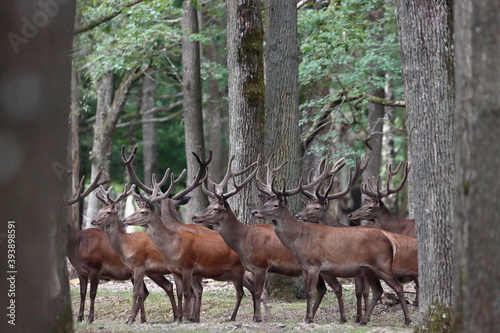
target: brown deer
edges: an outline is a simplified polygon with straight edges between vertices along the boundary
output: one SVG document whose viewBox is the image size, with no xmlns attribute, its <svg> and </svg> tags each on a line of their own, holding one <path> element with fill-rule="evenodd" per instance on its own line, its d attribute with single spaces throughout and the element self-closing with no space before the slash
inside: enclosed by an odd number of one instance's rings
<svg viewBox="0 0 500 333">
<path fill-rule="evenodd" d="M 362 162 L 357 157 L 355 160 L 355 170 L 354 175 L 349 169 L 349 181 L 344 189 L 337 193 L 330 193 L 334 183 L 334 175 L 331 176 L 325 191 L 322 193 L 321 189 L 324 185 L 326 180 L 320 183 L 314 187 L 314 191 L 310 190 L 303 190 L 302 193 L 307 197 L 301 199 L 305 206 L 303 210 L 295 215 L 295 219 L 311 223 L 317 223 L 328 226 L 335 227 L 347 227 L 337 220 L 329 211 L 329 201 L 340 198 L 348 194 L 350 190 L 356 183 L 368 165 L 369 156 Z M 355 278 L 354 277 L 357 311 L 355 322 L 359 322 L 363 314 L 362 299 L 364 302 L 364 308 L 366 309 L 368 305 L 369 291 L 369 286 L 365 277 L 361 275 Z M 319 174 L 321 172 L 321 167 L 325 167 L 328 165 L 324 164 L 320 166 Z M 329 158 L 327 157 L 324 162 Z"/>
<path fill-rule="evenodd" d="M 236 291 L 236 303 L 230 320 L 235 320 L 243 295 L 243 279 L 245 271 L 237 254 L 231 250 L 219 235 L 199 235 L 186 230 L 175 231 L 164 224 L 155 210 L 154 203 L 163 199 L 169 194 L 169 190 L 159 196 L 159 183 L 153 182 L 153 194 L 146 196 L 141 193 L 140 198 L 144 203 L 136 212 L 124 220 L 125 225 L 135 225 L 147 227 L 147 232 L 163 256 L 168 267 L 174 275 L 176 282 L 182 281 L 180 287 L 182 291 L 183 297 L 179 303 L 180 317 L 188 311 L 187 307 L 193 295 L 193 289 L 197 287 L 193 283 L 193 277 L 206 278 L 221 281 L 232 281 Z M 250 292 L 254 298 L 254 287 L 249 287 Z M 171 187 L 174 180 L 172 176 Z"/>
<path fill-rule="evenodd" d="M 402 179 L 398 187 L 394 189 L 390 188 L 392 177 L 399 172 L 403 164 L 402 161 L 394 171 L 389 163 L 386 166 L 388 176 L 385 190 L 380 191 L 380 176 L 372 178 L 362 184 L 361 188 L 363 193 L 370 198 L 366 199 L 362 207 L 351 213 L 347 216 L 353 221 L 367 220 L 375 222 L 376 225 L 380 225 L 382 229 L 395 233 L 401 234 L 416 238 L 415 219 L 401 219 L 390 213 L 388 209 L 381 199 L 391 194 L 397 193 L 402 189 L 407 178 L 410 167 L 408 162 L 405 163 L 404 172 Z"/>
<path fill-rule="evenodd" d="M 170 175 L 170 170 L 167 169 L 162 180 L 157 183 L 156 187 L 158 192 L 157 195 L 161 196 L 160 202 L 161 210 L 161 221 L 170 229 L 176 231 L 187 231 L 201 235 L 209 235 L 217 237 L 222 237 L 218 232 L 197 224 L 184 224 L 179 217 L 178 212 L 179 206 L 187 204 L 190 199 L 187 195 L 197 187 L 204 182 L 207 176 L 207 168 L 212 159 L 212 151 L 206 160 L 202 152 L 199 156 L 193 153 L 199 165 L 199 170 L 193 181 L 185 188 L 173 196 L 172 193 L 184 175 L 185 169 L 176 179 L 172 179 L 169 188 L 164 193 L 160 190 Z M 125 149 L 123 145 L 122 150 L 122 161 L 126 166 L 129 174 L 137 187 L 150 195 L 153 194 L 154 188 L 146 185 L 141 181 L 135 172 L 132 162 L 135 156 L 137 149 L 136 145 L 128 158 L 125 154 Z M 200 322 L 201 300 L 203 287 L 201 283 L 201 278 L 194 278 L 193 283 L 197 285 L 194 289 L 193 312 L 189 315 L 188 320 L 196 322 Z M 253 288 L 254 278 L 248 271 L 244 276 L 243 285 L 248 289 Z M 267 291 L 263 291 L 262 298 L 266 313 L 270 318 L 270 312 L 268 304 Z M 156 181 L 154 174 L 151 181 L 153 185 Z"/>
<path fill-rule="evenodd" d="M 165 274 L 170 274 L 161 254 L 155 246 L 148 235 L 144 232 L 140 232 L 128 233 L 123 230 L 119 217 L 119 203 L 131 193 L 135 190 L 135 184 L 129 188 L 126 184 L 124 192 L 115 199 L 111 199 L 110 194 L 112 187 L 107 190 L 101 185 L 100 190 L 97 194 L 98 199 L 105 203 L 105 207 L 101 208 L 96 218 L 92 221 L 92 225 L 104 227 L 110 243 L 113 248 L 119 255 L 122 261 L 128 269 L 132 272 L 134 282 L 132 311 L 126 324 L 131 324 L 135 321 L 138 311 L 144 307 L 144 302 L 148 295 L 147 289 L 144 288 L 144 276 L 146 275 L 165 291 L 170 300 L 175 321 L 179 321 L 179 312 L 176 305 L 173 290 L 173 284 L 164 277 Z"/>
<path fill-rule="evenodd" d="M 89 280 L 90 280 L 90 307 L 87 322 L 92 323 L 95 317 L 94 310 L 94 305 L 100 278 L 115 280 L 128 280 L 132 278 L 132 273 L 123 263 L 118 254 L 111 246 L 105 232 L 99 229 L 93 228 L 82 230 L 77 229 L 67 223 L 67 239 L 66 254 L 71 264 L 77 273 L 79 279 L 80 291 L 80 300 L 79 311 L 77 317 L 78 322 L 83 321 L 86 294 Z M 106 174 L 102 175 L 102 169 L 85 192 L 84 187 L 85 177 L 83 176 L 81 180 L 79 189 L 75 197 L 68 201 L 68 205 L 74 204 L 79 202 L 99 186 L 109 182 L 109 176 Z M 145 317 L 144 309 L 141 309 L 141 317 Z"/>
<path fill-rule="evenodd" d="M 305 320 L 306 324 L 314 321 L 314 315 L 312 301 L 314 297 L 314 287 L 317 283 L 320 274 L 336 277 L 352 278 L 362 274 L 366 275 L 369 284 L 373 291 L 373 298 L 359 324 L 366 324 L 373 310 L 383 291 L 380 285 L 379 279 L 384 280 L 396 293 L 401 303 L 405 319 L 405 326 L 411 322 L 404 296 L 402 285 L 394 276 L 392 266 L 397 244 L 390 234 L 375 228 L 334 228 L 317 224 L 302 224 L 294 218 L 287 208 L 287 197 L 314 187 L 332 172 L 342 167 L 346 162 L 342 159 L 337 161 L 330 172 L 323 172 L 316 180 L 304 185 L 303 181 L 304 173 L 299 179 L 297 188 L 288 190 L 284 179 L 281 190 L 276 188 L 274 172 L 279 170 L 279 167 L 274 169 L 270 166 L 272 157 L 265 166 L 267 171 L 266 183 L 261 181 L 258 172 L 256 179 L 263 203 L 259 208 L 252 211 L 252 215 L 257 218 L 272 220 L 276 234 L 285 246 L 289 248 L 303 270 L 307 293 L 307 307 Z"/>
<path fill-rule="evenodd" d="M 234 179 L 248 170 L 247 168 L 239 172 L 233 172 L 232 167 L 233 156 L 229 161 L 226 174 L 220 183 L 216 184 L 209 178 L 209 182 L 213 185 L 214 190 L 210 191 L 203 185 L 203 190 L 212 203 L 205 209 L 191 217 L 194 222 L 218 226 L 218 231 L 224 240 L 238 255 L 245 269 L 253 273 L 255 277 L 254 322 L 261 322 L 260 300 L 263 290 L 267 273 L 275 273 L 291 277 L 296 277 L 302 274 L 301 269 L 292 254 L 281 242 L 274 231 L 273 226 L 264 224 L 252 225 L 245 225 L 238 220 L 227 201 L 231 197 L 238 193 L 255 175 L 258 165 L 251 174 L 238 184 Z M 342 297 L 342 289 L 340 283 L 334 278 L 328 276 L 324 279 L 332 286 L 338 299 L 341 317 L 341 321 L 345 323 L 345 314 Z M 319 295 L 323 296 L 327 290 L 321 277 L 316 289 Z M 224 191 L 230 180 L 233 180 L 233 190 Z M 314 312 L 316 312 L 321 298 L 315 305 Z M 267 317 L 270 319 L 270 312 Z"/>
</svg>

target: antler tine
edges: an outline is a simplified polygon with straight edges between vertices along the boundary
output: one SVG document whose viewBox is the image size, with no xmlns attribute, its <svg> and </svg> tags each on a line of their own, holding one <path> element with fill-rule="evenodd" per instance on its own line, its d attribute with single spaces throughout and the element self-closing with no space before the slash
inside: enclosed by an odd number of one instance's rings
<svg viewBox="0 0 500 333">
<path fill-rule="evenodd" d="M 386 168 L 387 168 L 388 177 L 386 187 L 386 192 L 385 196 L 396 193 L 400 191 L 404 185 L 408 176 L 409 168 L 410 170 L 409 164 L 406 160 L 405 165 L 403 177 L 398 187 L 394 189 L 390 189 L 390 185 L 392 180 L 392 177 L 398 173 L 401 168 L 403 164 L 403 161 L 401 161 L 398 166 L 395 170 L 392 170 L 392 166 L 391 164 L 387 164 Z"/>
<path fill-rule="evenodd" d="M 173 196 L 173 199 L 178 199 L 183 197 L 187 194 L 192 191 L 206 180 L 208 176 L 208 166 L 212 159 L 212 151 L 210 150 L 208 159 L 205 158 L 203 151 L 200 146 L 200 157 L 194 152 L 192 152 L 200 166 L 200 168 L 192 183 L 183 190 Z M 180 180 L 182 175 L 183 177 L 186 170 L 184 169 L 183 173 L 176 179 Z M 173 185 L 177 185 L 178 181 Z"/>
<path fill-rule="evenodd" d="M 68 201 L 68 205 L 74 204 L 87 196 L 93 191 L 101 185 L 108 183 L 109 183 L 110 179 L 108 174 L 106 173 L 103 174 L 103 169 L 100 169 L 98 173 L 93 181 L 88 188 L 84 192 L 84 188 L 85 176 L 82 176 L 82 178 L 80 182 L 78 191 L 76 196 Z M 102 175 L 102 180 L 101 178 Z"/>
<path fill-rule="evenodd" d="M 303 189 L 302 192 L 307 198 L 312 199 L 317 199 L 317 198 L 316 194 L 311 192 L 308 190 Z M 312 167 L 309 171 L 307 178 L 306 177 L 307 182 L 312 182 L 312 177 L 313 171 Z"/>
<path fill-rule="evenodd" d="M 256 175 L 257 187 L 261 192 L 271 196 L 275 195 L 272 188 L 272 184 L 274 180 L 275 176 L 274 177 L 274 172 L 279 171 L 288 161 L 283 162 L 282 164 L 274 168 L 270 166 L 275 155 L 275 153 L 272 153 L 267 163 L 262 166 L 262 168 L 266 167 L 266 183 L 262 182 L 260 178 L 260 173 L 257 171 Z"/>
<path fill-rule="evenodd" d="M 341 192 L 332 194 L 328 194 L 329 190 L 324 193 L 327 195 L 326 199 L 329 200 L 337 199 L 346 195 L 350 190 L 356 183 L 359 178 L 365 170 L 368 164 L 369 156 L 361 160 L 357 155 L 355 158 L 355 170 L 353 175 L 351 167 L 349 170 L 349 181 L 346 186 Z M 333 176 L 332 181 L 333 183 Z M 331 190 L 331 185 L 330 188 Z"/>
<path fill-rule="evenodd" d="M 135 172 L 134 166 L 132 165 L 132 161 L 139 146 L 135 145 L 128 159 L 125 154 L 125 146 L 123 145 L 121 150 L 122 162 L 126 165 L 127 169 L 128 172 L 135 184 L 142 190 L 150 194 L 153 192 L 153 188 L 149 187 L 140 181 Z"/>
<path fill-rule="evenodd" d="M 102 184 L 99 187 L 99 192 L 96 193 L 96 197 L 106 205 L 111 205 L 113 204 L 113 200 L 109 197 L 109 195 L 114 187 L 110 186 L 107 191 Z"/>
<path fill-rule="evenodd" d="M 254 162 L 249 166 L 238 172 L 234 173 L 233 179 L 232 177 L 234 189 L 226 193 L 221 194 L 224 200 L 225 200 L 233 196 L 237 193 L 252 180 L 255 176 L 259 167 L 258 163 L 260 159 L 260 153 L 256 161 Z M 249 170 L 252 166 L 256 166 L 249 176 L 248 176 L 242 181 L 238 184 L 235 179 L 234 176 L 242 175 L 243 174 Z"/>
</svg>

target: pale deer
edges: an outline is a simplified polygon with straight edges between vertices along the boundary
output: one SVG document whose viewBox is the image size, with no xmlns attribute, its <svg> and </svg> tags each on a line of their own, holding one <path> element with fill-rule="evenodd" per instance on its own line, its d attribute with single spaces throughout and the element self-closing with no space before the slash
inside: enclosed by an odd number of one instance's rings
<svg viewBox="0 0 500 333">
<path fill-rule="evenodd" d="M 305 322 L 309 323 L 314 321 L 313 305 L 314 289 L 321 274 L 336 277 L 356 277 L 365 273 L 373 292 L 373 298 L 359 324 L 366 324 L 373 310 L 383 291 L 380 285 L 379 279 L 384 280 L 396 293 L 401 303 L 405 319 L 405 326 L 411 322 L 409 312 L 404 297 L 403 288 L 400 282 L 395 278 L 392 268 L 393 261 L 396 251 L 396 243 L 389 233 L 373 228 L 334 228 L 317 224 L 302 224 L 294 218 L 287 208 L 287 197 L 298 193 L 302 190 L 311 188 L 316 185 L 328 175 L 326 171 L 315 180 L 304 186 L 303 181 L 303 174 L 299 180 L 297 188 L 288 190 L 284 180 L 281 191 L 276 188 L 274 172 L 280 169 L 271 167 L 272 156 L 265 166 L 267 171 L 266 183 L 262 182 L 257 172 L 257 184 L 263 203 L 259 208 L 252 211 L 253 216 L 261 219 L 272 220 L 276 233 L 284 245 L 289 248 L 303 270 L 307 293 L 307 306 Z M 332 172 L 342 167 L 346 162 L 342 158 L 332 167 Z"/>
<path fill-rule="evenodd" d="M 168 267 L 174 275 L 176 281 L 182 281 L 181 285 L 183 296 L 179 305 L 180 318 L 188 311 L 187 307 L 193 295 L 192 288 L 197 287 L 192 283 L 193 277 L 206 278 L 222 281 L 232 281 L 236 291 L 236 303 L 230 320 L 235 320 L 243 295 L 243 278 L 245 271 L 237 254 L 231 250 L 219 235 L 201 235 L 182 230 L 178 231 L 171 229 L 164 224 L 155 210 L 154 203 L 158 202 L 168 195 L 168 190 L 160 196 L 158 183 L 154 182 L 153 186 L 154 190 L 150 196 L 141 195 L 140 199 L 146 203 L 140 207 L 138 211 L 123 220 L 126 225 L 132 225 L 145 226 L 148 233 L 157 247 L 163 255 Z M 254 295 L 253 287 L 248 290 Z M 174 180 L 172 176 L 171 186 Z"/>
<path fill-rule="evenodd" d="M 97 198 L 105 203 L 105 207 L 101 208 L 96 218 L 92 221 L 92 225 L 104 227 L 108 238 L 112 247 L 119 255 L 122 261 L 128 269 L 132 272 L 134 280 L 132 310 L 128 320 L 126 324 L 133 324 L 139 310 L 144 307 L 144 302 L 148 295 L 147 289 L 144 288 L 144 276 L 146 275 L 165 291 L 170 300 L 175 321 L 179 320 L 179 314 L 173 292 L 173 284 L 163 276 L 171 273 L 164 262 L 162 254 L 158 251 L 148 235 L 144 232 L 139 232 L 127 233 L 122 227 L 119 216 L 119 203 L 135 190 L 135 185 L 130 186 L 130 190 L 126 184 L 124 192 L 115 199 L 111 199 L 110 194 L 112 186 L 106 191 L 101 184 L 100 190 L 97 194 Z"/>
<path fill-rule="evenodd" d="M 78 275 L 80 291 L 80 302 L 77 320 L 79 322 L 83 321 L 86 294 L 89 281 L 90 279 L 90 304 L 87 322 L 92 323 L 95 318 L 95 300 L 97 293 L 100 278 L 115 280 L 128 280 L 132 278 L 132 273 L 123 263 L 118 254 L 111 246 L 105 232 L 99 229 L 93 228 L 82 230 L 75 228 L 68 223 L 67 226 L 67 237 L 66 254 L 69 261 Z M 98 174 L 88 188 L 84 191 L 85 176 L 81 180 L 78 192 L 72 199 L 68 200 L 68 205 L 79 203 L 82 200 L 100 185 L 110 182 L 107 174 L 102 175 L 102 169 Z M 141 309 L 141 317 L 145 317 L 144 309 Z"/>
<path fill-rule="evenodd" d="M 391 232 L 405 235 L 416 238 L 415 219 L 400 219 L 396 216 L 390 213 L 390 212 L 381 199 L 391 194 L 397 193 L 402 189 L 407 178 L 410 167 L 407 161 L 405 164 L 403 177 L 398 187 L 394 189 L 390 188 L 392 177 L 398 173 L 404 163 L 402 161 L 394 171 L 389 163 L 386 166 L 388 176 L 385 190 L 380 190 L 380 176 L 371 178 L 367 181 L 362 183 L 361 188 L 362 192 L 370 198 L 364 201 L 363 206 L 348 215 L 349 219 L 353 221 L 359 221 L 363 220 L 372 221 L 383 229 Z"/>
<path fill-rule="evenodd" d="M 188 231 L 196 234 L 205 235 L 209 235 L 217 237 L 222 237 L 218 232 L 197 224 L 187 224 L 183 223 L 178 214 L 179 206 L 187 204 L 191 198 L 186 196 L 203 182 L 207 176 L 207 168 L 212 158 L 212 152 L 210 151 L 209 157 L 205 159 L 203 152 L 194 155 L 199 165 L 199 170 L 193 181 L 185 188 L 175 194 L 172 193 L 184 175 L 185 169 L 176 179 L 172 179 L 169 188 L 164 192 L 161 191 L 161 186 L 163 186 L 170 175 L 170 171 L 168 168 L 161 181 L 157 183 L 157 195 L 161 196 L 160 202 L 161 208 L 161 221 L 170 229 L 176 231 Z M 138 188 L 151 195 L 154 190 L 153 186 L 148 186 L 141 182 L 135 171 L 134 167 L 132 163 L 137 149 L 136 145 L 128 158 L 125 154 L 125 150 L 123 145 L 122 150 L 122 161 L 125 165 L 131 178 Z M 193 313 L 189 314 L 188 320 L 196 322 L 200 322 L 201 300 L 203 287 L 201 283 L 201 278 L 194 277 L 193 282 L 196 286 L 193 289 L 193 308 Z M 245 272 L 243 283 L 244 287 L 248 289 L 254 288 L 254 278 L 249 272 Z M 269 318 L 270 314 L 267 295 L 267 291 L 263 290 L 262 297 L 266 313 Z M 153 175 L 151 185 L 157 181 L 154 175 Z"/>
<path fill-rule="evenodd" d="M 229 161 L 226 174 L 220 183 L 216 184 L 209 178 L 209 182 L 214 186 L 212 192 L 203 185 L 203 190 L 212 203 L 206 208 L 193 216 L 192 220 L 197 223 L 204 223 L 217 226 L 220 234 L 224 240 L 238 255 L 245 269 L 254 274 L 256 287 L 255 292 L 253 322 L 261 322 L 260 300 L 263 290 L 267 273 L 275 273 L 291 277 L 296 277 L 302 274 L 301 269 L 292 254 L 281 242 L 274 231 L 273 226 L 264 224 L 252 225 L 245 225 L 238 220 L 227 201 L 231 197 L 238 193 L 255 175 L 258 167 L 257 165 L 250 175 L 238 184 L 233 178 L 245 173 L 248 169 L 238 172 L 233 172 L 232 167 L 233 156 Z M 326 280 L 332 287 L 337 295 L 340 311 L 341 321 L 345 323 L 345 313 L 343 305 L 341 284 L 335 279 L 327 276 Z M 318 295 L 324 295 L 326 291 L 323 279 L 318 282 L 317 289 Z M 230 180 L 233 180 L 233 190 L 224 191 Z M 319 304 L 320 298 L 315 305 L 315 312 Z M 269 320 L 270 314 L 267 314 Z"/>
<path fill-rule="evenodd" d="M 337 193 L 330 193 L 334 184 L 335 174 L 332 175 L 324 191 L 321 190 L 325 183 L 326 179 L 315 186 L 314 189 L 301 191 L 305 198 L 301 199 L 305 206 L 303 210 L 295 215 L 295 219 L 311 223 L 317 223 L 328 226 L 335 227 L 345 227 L 347 226 L 337 220 L 329 210 L 329 201 L 341 198 L 348 194 L 351 189 L 356 183 L 368 165 L 369 157 L 368 157 L 361 163 L 357 157 L 355 160 L 355 170 L 354 174 L 349 169 L 349 180 L 343 190 Z M 368 307 L 369 289 L 368 283 L 365 276 L 361 275 L 353 279 L 355 283 L 356 307 L 357 310 L 355 322 L 359 322 L 361 320 L 363 313 L 362 299 L 364 302 L 364 309 Z M 321 167 L 327 167 L 326 164 L 321 165 L 317 173 L 321 173 Z M 328 157 L 322 161 L 326 162 Z"/>
</svg>

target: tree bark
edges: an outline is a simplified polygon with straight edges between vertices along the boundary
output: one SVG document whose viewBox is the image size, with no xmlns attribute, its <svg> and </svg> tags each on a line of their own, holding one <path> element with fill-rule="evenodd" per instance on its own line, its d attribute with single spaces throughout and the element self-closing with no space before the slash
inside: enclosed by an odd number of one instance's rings
<svg viewBox="0 0 500 333">
<path fill-rule="evenodd" d="M 75 1 L 57 5 L 57 15 L 48 16 L 38 2 L 14 1 L 0 2 L 0 60 L 0 157 L 0 195 L 2 221 L 0 225 L 0 263 L 3 271 L 0 281 L 1 332 L 73 332 L 71 303 L 65 254 L 68 216 L 69 160 L 68 140 L 69 134 L 68 121 L 70 106 L 72 32 L 75 15 Z"/>
<path fill-rule="evenodd" d="M 71 194 L 75 194 L 78 190 L 80 181 L 80 161 L 79 154 L 80 150 L 79 135 L 79 104 L 80 102 L 79 77 L 78 71 L 74 70 L 72 74 L 71 85 L 71 102 L 70 125 L 70 149 L 71 171 Z M 80 203 L 69 205 L 70 213 L 70 222 L 73 227 L 80 230 L 81 218 L 80 211 L 82 208 Z"/>
<path fill-rule="evenodd" d="M 142 128 L 143 158 L 144 176 L 144 180 L 147 184 L 151 181 L 153 173 L 158 174 L 158 153 L 157 144 L 156 123 L 149 121 L 155 118 L 154 113 L 144 113 L 145 112 L 152 109 L 155 105 L 155 96 L 156 84 L 155 77 L 156 71 L 150 68 L 145 74 L 142 81 L 142 89 L 141 112 L 143 112 L 142 121 L 143 119 Z"/>
<path fill-rule="evenodd" d="M 265 94 L 263 48 L 263 30 L 261 12 L 261 2 L 257 0 L 239 0 L 227 2 L 228 31 L 227 35 L 228 63 L 228 80 L 230 147 L 230 156 L 235 155 L 233 170 L 241 170 L 255 161 L 259 153 L 263 152 L 264 132 L 264 121 L 265 113 L 264 108 Z M 230 205 L 240 221 L 246 224 L 261 223 L 251 217 L 251 209 L 258 204 L 257 189 L 253 181 L 241 190 L 238 195 L 231 198 Z"/>
<path fill-rule="evenodd" d="M 182 28 L 183 32 L 182 41 L 183 92 L 184 121 L 185 135 L 185 144 L 187 167 L 187 182 L 192 181 L 198 172 L 199 166 L 192 152 L 199 152 L 200 148 L 204 150 L 204 142 L 202 108 L 202 92 L 200 66 L 200 47 L 199 42 L 189 40 L 191 34 L 198 34 L 198 23 L 197 10 L 194 4 L 190 1 L 184 1 L 182 15 Z M 205 208 L 208 203 L 200 187 L 193 190 L 190 194 L 192 198 L 186 206 L 186 214 L 189 217 Z"/>
<path fill-rule="evenodd" d="M 455 144 L 456 148 L 455 206 L 454 243 L 455 256 L 453 332 L 495 332 L 500 326 L 500 267 L 496 263 L 500 262 L 500 211 L 497 206 L 500 195 L 500 182 L 498 182 L 498 171 L 500 167 L 500 146 L 497 141 L 500 136 L 500 102 L 498 91 L 500 84 L 500 63 L 498 57 L 500 53 L 500 2 L 492 0 L 466 1 L 460 0 L 455 2 L 454 12 L 455 16 L 456 90 Z"/>
<path fill-rule="evenodd" d="M 408 181 L 410 207 L 417 224 L 417 231 L 419 262 L 419 317 L 415 329 L 424 332 L 449 331 L 450 327 L 453 264 L 452 255 L 453 188 L 454 163 L 452 127 L 454 99 L 453 55 L 452 51 L 453 39 L 451 2 L 441 1 L 422 1 L 396 0 L 396 4 L 405 84 L 409 139 L 409 160 L 412 166 Z"/>
<path fill-rule="evenodd" d="M 278 179 L 286 178 L 288 186 L 295 186 L 302 170 L 302 157 L 303 153 L 301 147 L 299 123 L 299 86 L 298 82 L 299 46 L 297 28 L 297 13 L 296 2 L 285 0 L 278 0 L 274 1 L 266 1 L 264 10 L 265 16 L 265 53 L 266 95 L 265 108 L 266 112 L 265 135 L 265 155 L 266 159 L 275 152 L 275 163 L 289 161 L 283 168 Z M 305 297 L 303 279 L 293 279 L 293 285 L 290 286 L 290 279 L 275 275 L 271 275 L 268 279 L 269 283 L 279 287 L 279 293 L 283 295 L 292 293 L 301 298 Z M 299 196 L 289 197 L 288 207 L 291 212 L 296 212 L 301 209 Z"/>
<path fill-rule="evenodd" d="M 368 143 L 369 147 L 368 153 L 370 156 L 370 161 L 364 173 L 364 177 L 368 178 L 373 176 L 378 177 L 380 174 L 382 159 L 383 126 L 384 124 L 385 107 L 380 104 L 370 103 L 369 106 L 368 116 L 369 130 L 369 139 Z M 385 98 L 385 93 L 383 89 L 374 89 L 372 92 L 373 96 L 381 98 Z"/>
</svg>

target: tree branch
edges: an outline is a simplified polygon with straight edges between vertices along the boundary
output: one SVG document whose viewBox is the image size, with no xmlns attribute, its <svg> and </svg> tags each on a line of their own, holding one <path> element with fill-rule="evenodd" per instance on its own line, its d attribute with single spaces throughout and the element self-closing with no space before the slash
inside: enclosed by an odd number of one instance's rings
<svg viewBox="0 0 500 333">
<path fill-rule="evenodd" d="M 297 6 L 297 10 L 298 10 L 307 4 L 313 1 L 314 0 L 302 0 L 298 2 Z"/>
<path fill-rule="evenodd" d="M 75 28 L 74 33 L 75 35 L 81 33 L 86 32 L 98 26 L 111 20 L 120 14 L 127 8 L 133 7 L 134 6 L 144 1 L 145 0 L 136 0 L 126 4 L 120 9 L 106 16 L 100 18 L 84 26 L 78 27 Z"/>
<path fill-rule="evenodd" d="M 130 121 L 117 124 L 116 128 L 121 128 L 137 124 L 154 123 L 161 123 L 169 121 L 179 116 L 183 113 L 183 109 L 177 112 L 161 118 L 156 118 L 144 120 L 144 119 L 139 120 L 135 120 L 135 119 Z"/>
</svg>

